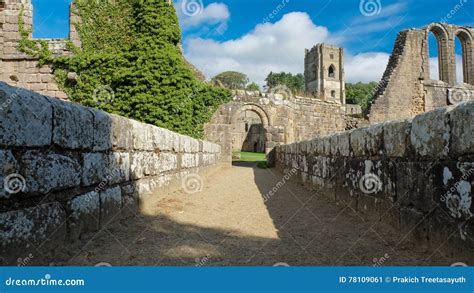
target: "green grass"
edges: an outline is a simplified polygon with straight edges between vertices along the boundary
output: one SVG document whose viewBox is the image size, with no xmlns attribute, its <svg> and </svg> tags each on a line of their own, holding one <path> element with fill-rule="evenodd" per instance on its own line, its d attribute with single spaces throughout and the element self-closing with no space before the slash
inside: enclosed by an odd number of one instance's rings
<svg viewBox="0 0 474 293">
<path fill-rule="evenodd" d="M 262 161 L 266 161 L 266 157 L 264 153 L 245 152 L 242 151 L 240 154 L 241 154 L 241 157 L 239 161 L 254 162 Z"/>
<path fill-rule="evenodd" d="M 236 160 L 233 161 L 238 162 L 256 162 L 258 168 L 265 169 L 267 168 L 266 156 L 265 153 L 244 152 L 243 152 L 244 151 L 240 152 L 240 159 Z"/>
</svg>

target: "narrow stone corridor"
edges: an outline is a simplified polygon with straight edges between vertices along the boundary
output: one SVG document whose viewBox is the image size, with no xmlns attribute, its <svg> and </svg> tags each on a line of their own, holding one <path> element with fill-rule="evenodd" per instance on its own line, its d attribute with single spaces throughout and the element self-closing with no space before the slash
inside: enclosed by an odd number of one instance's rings
<svg viewBox="0 0 474 293">
<path fill-rule="evenodd" d="M 242 164 L 214 172 L 203 181 L 202 191 L 190 194 L 182 191 L 164 195 L 156 194 L 158 201 L 146 214 L 136 215 L 122 220 L 64 250 L 61 259 L 51 260 L 50 265 L 101 265 L 206 266 L 239 265 L 253 266 L 262 265 L 272 266 L 333 265 L 383 266 L 404 265 L 437 265 L 448 266 L 454 262 L 437 252 L 433 253 L 409 242 L 382 223 L 367 222 L 348 206 L 332 202 L 321 194 L 309 191 L 289 178 L 291 173 L 285 177 L 274 169 L 258 169 L 253 162 Z"/>
</svg>

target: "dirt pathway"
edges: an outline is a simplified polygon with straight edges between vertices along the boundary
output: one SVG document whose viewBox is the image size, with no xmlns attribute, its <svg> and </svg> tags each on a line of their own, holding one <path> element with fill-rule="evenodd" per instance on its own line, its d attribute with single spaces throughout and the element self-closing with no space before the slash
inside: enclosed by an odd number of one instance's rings
<svg viewBox="0 0 474 293">
<path fill-rule="evenodd" d="M 273 169 L 258 169 L 252 164 L 246 164 L 225 169 L 205 180 L 202 192 L 191 194 L 180 192 L 164 195 L 151 213 L 124 220 L 97 233 L 64 256 L 64 261 L 52 263 L 58 265 L 94 265 L 100 263 L 108 263 L 112 265 L 178 265 L 201 266 L 232 265 L 360 265 L 364 266 L 381 265 L 448 265 L 453 262 L 438 253 L 432 253 L 405 242 L 400 242 L 400 238 L 391 228 L 381 225 L 375 227 L 358 216 L 350 207 L 339 205 L 305 189 L 295 182 L 282 183 L 282 175 Z M 278 191 L 271 196 L 268 192 L 277 186 Z"/>
</svg>

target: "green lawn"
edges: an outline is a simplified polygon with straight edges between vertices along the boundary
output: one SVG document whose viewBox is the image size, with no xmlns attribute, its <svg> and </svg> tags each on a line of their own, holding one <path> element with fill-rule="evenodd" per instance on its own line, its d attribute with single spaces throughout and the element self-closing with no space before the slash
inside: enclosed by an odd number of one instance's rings
<svg viewBox="0 0 474 293">
<path fill-rule="evenodd" d="M 239 161 L 254 162 L 262 161 L 266 161 L 266 157 L 264 153 L 245 152 L 242 151 L 241 153 L 241 157 Z"/>
<path fill-rule="evenodd" d="M 243 153 L 243 150 L 240 154 L 240 159 L 236 160 L 233 161 L 238 162 L 256 162 L 258 168 L 262 168 L 263 169 L 267 168 L 266 156 L 265 153 L 244 152 Z"/>
</svg>

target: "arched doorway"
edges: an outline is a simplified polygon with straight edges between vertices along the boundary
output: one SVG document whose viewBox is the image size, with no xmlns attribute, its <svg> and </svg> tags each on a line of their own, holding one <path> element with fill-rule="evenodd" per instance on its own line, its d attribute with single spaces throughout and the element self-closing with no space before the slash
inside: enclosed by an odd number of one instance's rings
<svg viewBox="0 0 474 293">
<path fill-rule="evenodd" d="M 230 124 L 231 124 L 232 140 L 232 153 L 236 155 L 243 151 L 244 152 L 260 153 L 265 154 L 269 151 L 268 140 L 268 129 L 270 125 L 270 120 L 268 114 L 259 105 L 251 104 L 246 104 L 238 109 L 232 114 Z"/>
</svg>

